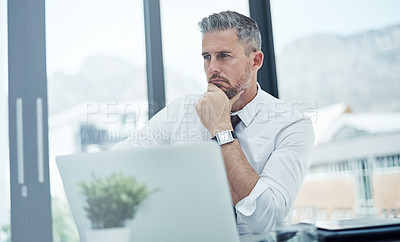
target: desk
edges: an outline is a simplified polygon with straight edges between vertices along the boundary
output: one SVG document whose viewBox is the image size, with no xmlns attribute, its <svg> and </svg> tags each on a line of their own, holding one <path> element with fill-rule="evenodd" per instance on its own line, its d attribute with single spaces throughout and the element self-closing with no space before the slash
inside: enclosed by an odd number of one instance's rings
<svg viewBox="0 0 400 242">
<path fill-rule="evenodd" d="M 347 220 L 334 221 L 330 223 L 324 224 L 323 223 L 318 226 L 318 231 L 319 241 L 327 242 L 336 241 L 400 241 L 400 219 L 351 219 Z"/>
<path fill-rule="evenodd" d="M 341 241 L 339 242 L 347 241 L 351 242 L 356 241 L 400 241 L 400 219 L 349 219 L 345 220 L 319 222 L 315 231 L 319 242 L 330 242 Z M 282 242 L 286 241 L 290 242 L 292 236 L 296 235 L 296 227 L 297 225 L 293 226 L 287 226 L 284 233 L 288 236 L 280 236 L 280 239 L 277 239 L 277 233 L 279 232 L 274 231 L 261 235 L 248 235 L 240 236 L 240 242 Z M 295 241 L 299 241 L 297 237 Z"/>
</svg>

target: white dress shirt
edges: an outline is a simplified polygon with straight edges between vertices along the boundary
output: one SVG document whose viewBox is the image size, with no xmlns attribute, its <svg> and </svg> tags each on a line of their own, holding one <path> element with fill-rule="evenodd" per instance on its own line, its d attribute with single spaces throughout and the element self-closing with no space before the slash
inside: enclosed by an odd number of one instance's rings
<svg viewBox="0 0 400 242">
<path fill-rule="evenodd" d="M 239 201 L 235 207 L 237 215 L 237 226 L 240 234 L 260 234 L 272 230 L 274 226 L 282 223 L 289 212 L 300 188 L 307 169 L 310 164 L 309 156 L 314 140 L 314 133 L 310 119 L 295 110 L 290 106 L 263 91 L 259 87 L 256 97 L 241 110 L 231 114 L 240 116 L 241 122 L 235 128 L 239 143 L 249 163 L 260 176 L 260 178 L 248 196 Z M 125 140 L 117 145 L 118 149 L 135 147 L 139 148 L 167 144 L 206 141 L 210 140 L 211 136 L 207 129 L 202 125 L 196 113 L 194 106 L 202 96 L 187 95 L 178 98 L 158 113 L 139 131 L 134 133 Z"/>
</svg>

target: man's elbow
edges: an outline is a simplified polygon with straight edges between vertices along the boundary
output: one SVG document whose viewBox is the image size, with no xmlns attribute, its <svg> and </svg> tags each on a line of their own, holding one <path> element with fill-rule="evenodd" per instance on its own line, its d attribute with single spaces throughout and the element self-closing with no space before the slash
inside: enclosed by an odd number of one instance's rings
<svg viewBox="0 0 400 242">
<path fill-rule="evenodd" d="M 273 199 L 267 208 L 265 208 L 250 216 L 242 216 L 242 218 L 246 223 L 253 234 L 263 234 L 270 231 L 279 226 L 284 224 L 286 215 L 287 207 L 285 202 L 278 201 Z"/>
</svg>

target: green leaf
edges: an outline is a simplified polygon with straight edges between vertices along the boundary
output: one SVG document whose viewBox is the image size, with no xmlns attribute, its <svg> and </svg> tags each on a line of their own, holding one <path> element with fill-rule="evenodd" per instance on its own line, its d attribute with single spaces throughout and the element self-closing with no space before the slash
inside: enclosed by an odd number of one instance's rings
<svg viewBox="0 0 400 242">
<path fill-rule="evenodd" d="M 126 176 L 122 173 L 115 173 L 104 177 L 96 177 L 93 173 L 91 181 L 83 181 L 78 184 L 80 188 L 81 194 L 85 196 L 87 205 L 84 208 L 87 214 L 88 219 L 90 220 L 94 229 L 117 227 L 121 227 L 124 226 L 126 221 L 134 218 L 139 205 L 155 190 L 150 190 L 146 184 L 138 182 L 133 176 Z"/>
</svg>

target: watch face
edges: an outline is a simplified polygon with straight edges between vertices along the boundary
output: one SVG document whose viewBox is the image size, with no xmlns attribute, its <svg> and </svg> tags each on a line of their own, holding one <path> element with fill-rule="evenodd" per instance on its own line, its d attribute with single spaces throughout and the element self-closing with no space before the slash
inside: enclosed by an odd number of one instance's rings
<svg viewBox="0 0 400 242">
<path fill-rule="evenodd" d="M 222 135 L 221 140 L 229 140 L 230 136 L 230 133 L 229 132 L 225 132 L 221 135 L 221 137 Z"/>
<path fill-rule="evenodd" d="M 228 130 L 220 132 L 216 135 L 218 140 L 219 145 L 220 144 L 223 144 L 228 143 L 234 140 L 232 136 L 232 131 Z"/>
</svg>

